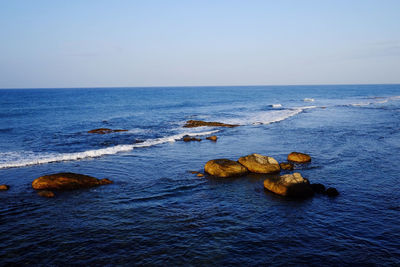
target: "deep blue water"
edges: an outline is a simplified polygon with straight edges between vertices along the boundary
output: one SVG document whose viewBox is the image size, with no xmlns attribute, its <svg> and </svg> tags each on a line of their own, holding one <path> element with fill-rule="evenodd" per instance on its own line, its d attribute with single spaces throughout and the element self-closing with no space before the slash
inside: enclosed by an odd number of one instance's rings
<svg viewBox="0 0 400 267">
<path fill-rule="evenodd" d="M 15 264 L 42 265 L 238 265 L 243 266 L 268 265 L 277 266 L 298 265 L 331 266 L 355 265 L 400 266 L 400 188 L 399 184 L 400 138 L 400 85 L 342 85 L 338 86 L 287 86 L 65 89 L 0 90 L 0 184 L 11 185 L 10 191 L 0 192 L 0 265 Z M 271 156 L 282 162 L 292 150 L 312 155 L 312 164 L 297 167 L 296 171 L 313 182 L 335 187 L 341 192 L 335 199 L 321 195 L 305 200 L 285 199 L 263 190 L 264 175 L 250 175 L 238 178 L 195 177 L 190 170 L 202 171 L 205 163 L 210 159 L 225 158 L 236 160 L 241 156 L 258 153 Z M 40 198 L 31 187 L 31 181 L 42 175 L 67 171 L 112 179 L 114 184 L 85 190 L 57 192 L 54 199 Z M 235 128 L 183 128 L 184 122 L 191 119 L 241 124 Z M 178 141 L 186 134 L 197 135 L 201 138 L 214 134 L 220 137 L 216 143 L 207 140 L 189 143 Z M 130 130 L 106 135 L 88 134 L 89 130 L 101 127 Z"/>
</svg>

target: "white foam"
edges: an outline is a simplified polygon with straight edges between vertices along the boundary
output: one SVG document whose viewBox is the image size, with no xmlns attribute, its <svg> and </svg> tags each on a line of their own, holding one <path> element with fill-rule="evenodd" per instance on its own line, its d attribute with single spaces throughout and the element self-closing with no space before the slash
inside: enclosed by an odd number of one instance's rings
<svg viewBox="0 0 400 267">
<path fill-rule="evenodd" d="M 280 104 L 271 104 L 273 105 L 269 105 L 274 108 L 279 108 L 283 106 Z"/>
<path fill-rule="evenodd" d="M 30 152 L 18 153 L 20 152 L 10 152 L 0 153 L 0 158 L 4 161 L 0 163 L 0 169 L 5 168 L 23 167 L 26 166 L 56 162 L 78 160 L 88 158 L 92 158 L 124 152 L 130 151 L 136 148 L 148 147 L 170 142 L 174 142 L 182 138 L 186 135 L 191 136 L 196 136 L 209 135 L 217 132 L 220 130 L 212 130 L 214 131 L 200 132 L 187 132 L 165 137 L 147 140 L 141 143 L 126 145 L 119 145 L 111 147 L 80 152 L 56 154 L 55 153 L 37 154 Z"/>
<path fill-rule="evenodd" d="M 316 100 L 312 98 L 304 98 L 303 101 L 308 102 L 313 102 Z"/>
</svg>

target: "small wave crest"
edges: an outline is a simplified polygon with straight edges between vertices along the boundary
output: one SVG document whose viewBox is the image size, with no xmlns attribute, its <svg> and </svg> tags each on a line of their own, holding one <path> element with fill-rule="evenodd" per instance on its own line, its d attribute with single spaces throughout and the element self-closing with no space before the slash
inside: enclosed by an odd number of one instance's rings
<svg viewBox="0 0 400 267">
<path fill-rule="evenodd" d="M 212 130 L 214 131 L 200 132 L 187 132 L 165 137 L 147 140 L 143 142 L 134 144 L 120 145 L 106 148 L 91 150 L 80 152 L 56 154 L 57 153 L 37 154 L 30 152 L 8 152 L 0 153 L 0 169 L 7 168 L 23 167 L 28 166 L 55 162 L 79 160 L 87 158 L 91 158 L 131 151 L 136 148 L 149 147 L 179 140 L 186 136 L 198 136 L 209 135 L 217 132 L 220 130 Z"/>
<path fill-rule="evenodd" d="M 268 106 L 271 106 L 269 107 L 276 108 L 281 108 L 282 106 L 282 104 L 272 104 Z"/>
<path fill-rule="evenodd" d="M 306 102 L 313 102 L 316 100 L 312 98 L 304 98 L 303 101 Z"/>
</svg>

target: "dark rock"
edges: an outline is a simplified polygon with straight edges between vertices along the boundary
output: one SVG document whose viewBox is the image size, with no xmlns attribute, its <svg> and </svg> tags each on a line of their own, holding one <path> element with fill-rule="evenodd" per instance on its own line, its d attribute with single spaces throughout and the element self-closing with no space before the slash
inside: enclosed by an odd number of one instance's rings
<svg viewBox="0 0 400 267">
<path fill-rule="evenodd" d="M 279 164 L 281 169 L 286 170 L 293 170 L 294 168 L 294 164 L 286 162 L 283 162 Z"/>
<path fill-rule="evenodd" d="M 321 194 L 325 193 L 325 186 L 322 184 L 316 183 L 318 184 L 312 184 L 310 185 L 314 192 L 317 193 Z"/>
<path fill-rule="evenodd" d="M 236 127 L 240 125 L 227 124 L 218 122 L 207 122 L 199 120 L 190 120 L 186 122 L 186 123 L 183 127 L 187 128 L 200 127 L 206 126 L 211 127 L 227 127 L 231 128 L 232 127 Z"/>
<path fill-rule="evenodd" d="M 267 178 L 264 182 L 264 188 L 272 192 L 286 197 L 305 198 L 313 196 L 314 192 L 306 180 L 302 177 L 300 173 L 294 173 L 292 174 L 288 174 L 277 177 L 273 177 Z"/>
<path fill-rule="evenodd" d="M 0 191 L 4 191 L 9 190 L 10 187 L 8 185 L 4 184 L 0 185 Z"/>
<path fill-rule="evenodd" d="M 205 170 L 208 174 L 219 177 L 241 176 L 247 173 L 247 168 L 246 168 L 238 162 L 227 159 L 217 159 L 215 160 L 211 160 L 207 162 L 205 166 Z"/>
<path fill-rule="evenodd" d="M 97 128 L 99 129 L 95 129 L 88 131 L 88 133 L 105 134 L 107 134 L 115 132 L 124 132 L 129 130 L 118 129 L 112 130 L 114 129 L 104 128 Z"/>
<path fill-rule="evenodd" d="M 183 139 L 184 142 L 199 141 L 197 142 L 201 141 L 201 139 L 193 137 L 188 136 L 184 136 Z"/>
<path fill-rule="evenodd" d="M 339 193 L 336 188 L 328 188 L 325 193 L 326 193 L 327 196 L 331 197 L 335 197 L 339 195 Z"/>
<path fill-rule="evenodd" d="M 311 157 L 307 154 L 302 153 L 298 152 L 291 152 L 288 156 L 288 161 L 290 161 L 298 163 L 306 163 L 311 162 Z"/>
<path fill-rule="evenodd" d="M 47 175 L 40 177 L 36 179 L 32 182 L 32 187 L 38 190 L 42 189 L 59 190 L 69 190 L 83 188 L 87 188 L 101 185 L 110 184 L 113 182 L 107 179 L 99 179 L 89 176 L 80 174 L 70 173 L 59 173 L 57 174 Z"/>
<path fill-rule="evenodd" d="M 239 158 L 238 162 L 247 168 L 250 172 L 267 174 L 280 172 L 280 168 L 279 164 L 274 158 L 258 154 L 252 154 L 247 156 Z"/>
<path fill-rule="evenodd" d="M 214 135 L 215 136 L 206 137 L 207 140 L 210 140 L 216 142 L 218 138 L 218 137 Z"/>
<path fill-rule="evenodd" d="M 42 197 L 51 198 L 55 197 L 55 196 L 54 192 L 47 190 L 41 190 L 37 192 L 38 195 Z"/>
</svg>

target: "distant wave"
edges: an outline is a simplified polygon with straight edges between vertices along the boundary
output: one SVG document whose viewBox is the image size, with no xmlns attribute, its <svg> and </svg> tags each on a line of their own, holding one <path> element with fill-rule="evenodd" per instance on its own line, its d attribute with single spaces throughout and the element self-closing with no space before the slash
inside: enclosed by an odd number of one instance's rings
<svg viewBox="0 0 400 267">
<path fill-rule="evenodd" d="M 283 106 L 280 104 L 271 104 L 270 107 L 275 108 L 279 108 Z"/>
<path fill-rule="evenodd" d="M 308 102 L 313 102 L 316 100 L 312 98 L 304 98 L 303 101 Z"/>
<path fill-rule="evenodd" d="M 126 145 L 119 145 L 111 147 L 80 152 L 69 153 L 49 154 L 20 153 L 14 152 L 0 153 L 0 157 L 4 162 L 0 162 L 0 169 L 7 168 L 11 168 L 50 163 L 55 162 L 79 160 L 81 159 L 98 157 L 106 155 L 110 155 L 130 151 L 136 148 L 148 147 L 170 142 L 174 142 L 181 139 L 186 135 L 193 136 L 198 136 L 209 135 L 217 132 L 220 130 L 212 130 L 214 131 L 200 132 L 187 132 L 165 137 L 147 140 L 141 143 Z"/>
</svg>

